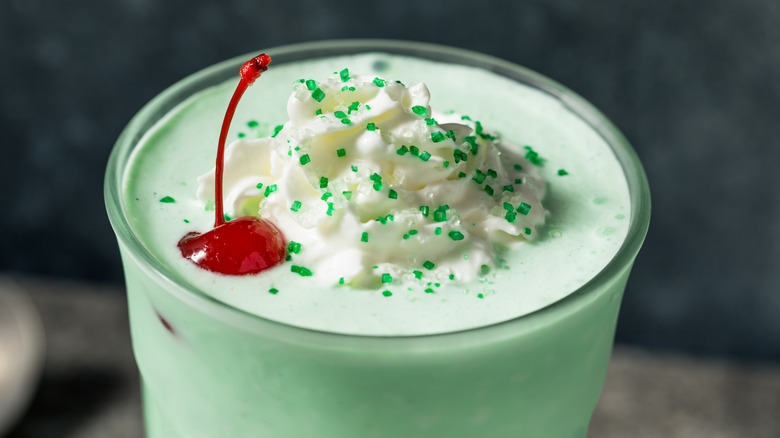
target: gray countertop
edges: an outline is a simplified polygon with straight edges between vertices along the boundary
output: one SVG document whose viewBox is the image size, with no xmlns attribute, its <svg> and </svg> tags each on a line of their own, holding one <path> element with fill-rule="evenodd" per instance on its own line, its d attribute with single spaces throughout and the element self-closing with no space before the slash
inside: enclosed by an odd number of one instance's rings
<svg viewBox="0 0 780 438">
<path fill-rule="evenodd" d="M 29 410 L 9 436 L 15 438 L 136 438 L 142 436 L 141 407 L 138 378 L 130 343 L 126 300 L 122 289 L 116 287 L 26 278 L 14 278 L 15 282 L 31 296 L 40 311 L 47 338 L 47 356 L 41 383 Z M 757 437 L 776 438 L 780 436 L 780 365 L 752 364 L 647 352 L 619 345 L 615 349 L 604 390 L 592 422 L 589 436 L 595 438 L 630 437 L 682 437 L 686 438 Z"/>
</svg>

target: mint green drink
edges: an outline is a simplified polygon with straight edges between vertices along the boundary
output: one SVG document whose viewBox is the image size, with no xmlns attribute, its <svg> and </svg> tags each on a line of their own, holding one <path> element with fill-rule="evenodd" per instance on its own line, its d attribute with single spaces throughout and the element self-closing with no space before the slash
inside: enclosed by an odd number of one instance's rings
<svg viewBox="0 0 780 438">
<path fill-rule="evenodd" d="M 403 160 L 381 176 L 371 168 L 371 124 L 378 123 L 385 139 L 407 135 L 408 125 L 387 123 L 386 113 L 375 115 L 383 100 L 373 94 L 356 106 L 348 126 L 306 144 L 358 131 L 355 147 L 334 143 L 333 150 L 352 165 L 337 172 L 340 161 L 317 168 L 321 184 L 313 199 L 332 203 L 323 219 L 341 218 L 338 205 L 353 206 L 366 217 L 341 230 L 317 235 L 332 241 L 319 258 L 305 258 L 318 243 L 288 226 L 285 234 L 305 243 L 303 253 L 291 253 L 291 261 L 255 276 L 233 277 L 206 272 L 181 257 L 175 243 L 189 231 L 206 231 L 213 220 L 207 182 L 222 116 L 243 57 L 212 67 L 175 85 L 145 107 L 123 133 L 109 163 L 106 190 L 109 214 L 118 236 L 125 268 L 134 348 L 144 384 L 147 431 L 149 437 L 431 437 L 584 437 L 606 373 L 619 305 L 629 270 L 646 232 L 650 200 L 642 169 L 629 145 L 603 116 L 567 89 L 520 67 L 468 52 L 423 44 L 370 41 L 319 43 L 268 50 L 275 63 L 240 104 L 229 139 L 241 139 L 233 149 L 235 170 L 253 159 L 239 154 L 268 138 L 295 140 L 311 127 L 294 132 L 287 122 L 297 105 L 290 93 L 306 94 L 300 78 L 323 78 L 346 71 L 404 83 L 403 87 L 378 78 L 382 93 L 394 96 L 416 114 L 454 139 L 481 120 L 480 152 L 486 149 L 493 134 L 500 139 L 500 159 L 482 173 L 439 153 L 440 137 L 419 146 L 425 171 L 402 172 Z M 225 175 L 234 214 L 243 209 L 273 211 L 276 218 L 302 215 L 310 205 L 300 190 L 267 191 L 273 170 L 244 175 L 237 171 Z M 444 218 L 421 218 L 411 192 L 430 185 L 436 171 L 461 186 L 431 190 L 429 206 Z M 371 195 L 410 201 L 415 209 L 396 208 L 377 219 L 359 211 L 376 212 Z M 290 158 L 308 170 L 318 163 L 318 150 L 289 149 Z M 491 220 L 503 234 L 521 230 L 516 237 L 485 231 L 493 246 L 466 242 Z M 360 174 L 382 183 L 364 192 L 355 182 Z M 414 256 L 395 257 L 393 249 L 415 244 Z M 314 274 L 304 275 L 290 267 L 305 262 Z M 497 199 L 495 206 L 481 208 L 484 199 Z M 438 207 L 446 198 L 449 218 Z M 393 230 L 408 230 L 393 241 Z M 477 187 L 475 194 L 451 199 Z M 390 239 L 375 247 L 368 246 L 381 238 Z M 426 83 L 429 98 L 416 81 Z"/>
</svg>

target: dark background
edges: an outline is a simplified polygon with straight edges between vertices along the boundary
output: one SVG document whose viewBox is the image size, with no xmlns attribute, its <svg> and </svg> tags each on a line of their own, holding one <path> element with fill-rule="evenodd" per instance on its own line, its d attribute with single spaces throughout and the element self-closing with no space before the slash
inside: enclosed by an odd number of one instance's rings
<svg viewBox="0 0 780 438">
<path fill-rule="evenodd" d="M 1 272 L 120 284 L 122 280 L 120 256 L 103 207 L 102 178 L 109 151 L 122 128 L 142 105 L 172 83 L 217 61 L 267 47 L 311 40 L 366 37 L 427 41 L 475 50 L 516 62 L 557 80 L 590 100 L 623 130 L 645 164 L 653 194 L 653 216 L 647 241 L 637 260 L 621 313 L 617 341 L 654 349 L 755 360 L 780 361 L 780 131 L 776 126 L 780 105 L 780 1 L 668 0 L 645 2 L 624 0 L 486 1 L 286 1 L 156 1 L 152 0 L 86 1 L 0 0 L 0 180 Z"/>
</svg>

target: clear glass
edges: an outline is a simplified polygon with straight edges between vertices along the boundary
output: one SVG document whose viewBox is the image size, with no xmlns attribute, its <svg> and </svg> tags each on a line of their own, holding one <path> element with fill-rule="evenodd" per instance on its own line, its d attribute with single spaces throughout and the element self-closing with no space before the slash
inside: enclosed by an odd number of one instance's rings
<svg viewBox="0 0 780 438">
<path fill-rule="evenodd" d="M 192 75 L 161 93 L 134 117 L 118 139 L 108 164 L 104 190 L 108 213 L 117 236 L 125 270 L 134 350 L 143 382 L 146 433 L 149 438 L 206 437 L 320 437 L 453 437 L 584 437 L 602 387 L 612 348 L 619 306 L 631 266 L 647 232 L 650 214 L 650 195 L 644 171 L 634 151 L 618 130 L 596 109 L 579 96 L 551 80 L 519 66 L 492 57 L 453 48 L 420 43 L 372 40 L 351 40 L 300 44 L 265 50 L 273 55 L 275 64 L 370 51 L 378 51 L 483 68 L 549 93 L 594 128 L 609 143 L 625 170 L 631 197 L 631 214 L 628 234 L 618 253 L 598 275 L 565 298 L 531 314 L 491 326 L 439 335 L 395 337 L 353 336 L 314 331 L 266 320 L 212 299 L 155 259 L 131 230 L 123 203 L 122 186 L 128 160 L 142 135 L 175 106 L 198 91 L 234 77 L 240 65 L 255 54 L 233 58 Z"/>
</svg>

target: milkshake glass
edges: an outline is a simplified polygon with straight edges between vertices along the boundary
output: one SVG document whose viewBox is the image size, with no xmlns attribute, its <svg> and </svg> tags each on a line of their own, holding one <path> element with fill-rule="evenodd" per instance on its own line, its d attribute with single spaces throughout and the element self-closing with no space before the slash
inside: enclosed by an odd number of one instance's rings
<svg viewBox="0 0 780 438">
<path fill-rule="evenodd" d="M 618 311 L 629 272 L 646 234 L 650 215 L 650 197 L 646 178 L 638 158 L 624 137 L 601 113 L 573 92 L 538 74 L 505 61 L 467 51 L 422 43 L 367 40 L 350 40 L 301 44 L 266 50 L 278 64 L 325 57 L 374 51 L 482 68 L 541 91 L 560 101 L 606 141 L 623 167 L 630 194 L 630 222 L 626 237 L 616 255 L 597 275 L 560 300 L 528 315 L 484 327 L 434 335 L 412 336 L 359 336 L 306 329 L 265 319 L 219 301 L 200 290 L 149 251 L 132 228 L 123 197 L 123 183 L 131 153 L 148 130 L 178 104 L 199 91 L 235 77 L 246 56 L 231 59 L 190 76 L 161 93 L 134 117 L 117 141 L 108 164 L 105 185 L 106 208 L 119 242 L 126 278 L 133 346 L 143 384 L 145 421 L 148 438 L 211 437 L 327 438 L 332 437 L 497 437 L 584 438 L 604 380 L 612 348 Z"/>
</svg>

